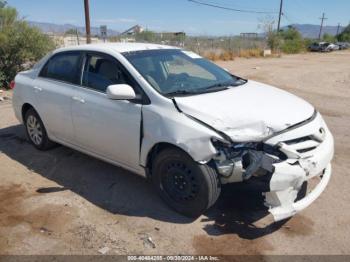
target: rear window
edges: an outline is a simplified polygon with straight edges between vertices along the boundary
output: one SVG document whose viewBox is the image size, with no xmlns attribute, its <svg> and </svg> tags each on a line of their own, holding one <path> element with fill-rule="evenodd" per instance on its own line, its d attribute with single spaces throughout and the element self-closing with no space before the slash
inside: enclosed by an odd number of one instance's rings
<svg viewBox="0 0 350 262">
<path fill-rule="evenodd" d="M 80 57 L 80 53 L 76 52 L 72 52 L 68 53 L 61 53 L 53 56 L 46 64 L 40 73 L 40 76 L 43 77 L 57 80 L 76 84 L 78 81 L 78 76 Z"/>
<path fill-rule="evenodd" d="M 41 68 L 46 62 L 48 58 L 52 55 L 52 52 L 50 52 L 50 53 L 46 55 L 42 58 L 36 63 L 34 64 L 32 69 L 36 70 Z"/>
</svg>

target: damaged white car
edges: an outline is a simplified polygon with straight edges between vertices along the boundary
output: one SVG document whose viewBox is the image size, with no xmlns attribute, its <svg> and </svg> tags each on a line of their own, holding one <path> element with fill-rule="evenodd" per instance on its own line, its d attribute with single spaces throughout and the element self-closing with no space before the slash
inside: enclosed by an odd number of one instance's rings
<svg viewBox="0 0 350 262">
<path fill-rule="evenodd" d="M 322 117 L 310 104 L 295 96 L 279 89 L 235 76 L 194 53 L 168 46 L 126 43 L 79 46 L 57 50 L 43 59 L 31 70 L 17 74 L 15 81 L 13 104 L 17 118 L 24 123 L 30 141 L 37 149 L 46 150 L 57 142 L 150 178 L 155 188 L 169 205 L 181 214 L 194 217 L 198 216 L 215 203 L 219 196 L 222 184 L 259 181 L 262 186 L 266 205 L 276 221 L 287 218 L 307 207 L 323 192 L 331 177 L 331 162 L 334 151 L 333 138 Z M 304 183 L 317 176 L 321 178 L 312 192 L 297 200 L 298 193 Z"/>
</svg>

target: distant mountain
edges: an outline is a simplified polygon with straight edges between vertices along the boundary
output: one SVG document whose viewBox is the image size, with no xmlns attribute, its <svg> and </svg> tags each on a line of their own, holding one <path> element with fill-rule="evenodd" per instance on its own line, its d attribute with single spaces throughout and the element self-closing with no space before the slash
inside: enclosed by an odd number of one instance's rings
<svg viewBox="0 0 350 262">
<path fill-rule="evenodd" d="M 318 38 L 320 27 L 320 25 L 304 24 L 293 24 L 289 26 L 291 26 L 293 27 L 301 33 L 303 37 L 310 38 Z M 326 33 L 332 35 L 336 35 L 338 26 L 324 26 L 322 31 L 324 35 Z M 339 33 L 343 31 L 345 28 L 346 27 L 340 27 Z M 281 28 L 284 29 L 285 29 L 289 27 L 287 26 L 285 27 Z"/>
<path fill-rule="evenodd" d="M 42 32 L 47 33 L 63 34 L 67 31 L 71 29 L 78 29 L 78 33 L 85 34 L 85 27 L 78 26 L 70 24 L 65 24 L 61 25 L 52 23 L 38 22 L 32 21 L 28 21 L 28 23 L 32 26 L 39 28 Z M 94 35 L 100 35 L 100 28 L 96 27 L 91 27 L 91 34 Z M 119 32 L 114 30 L 108 29 L 108 33 L 107 31 L 108 36 L 114 36 L 119 35 Z"/>
</svg>

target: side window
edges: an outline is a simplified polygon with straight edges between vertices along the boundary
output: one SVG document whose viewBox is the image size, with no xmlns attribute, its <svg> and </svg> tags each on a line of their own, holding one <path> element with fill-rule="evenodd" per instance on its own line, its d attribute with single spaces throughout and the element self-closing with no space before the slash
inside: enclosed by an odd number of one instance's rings
<svg viewBox="0 0 350 262">
<path fill-rule="evenodd" d="M 127 84 L 132 85 L 128 77 L 121 69 L 117 63 L 112 60 L 102 56 L 94 55 L 89 55 L 85 65 L 85 69 L 84 69 L 82 81 L 83 86 L 85 86 L 98 91 L 102 92 L 106 92 L 107 87 L 110 85 L 119 84 Z"/>
<path fill-rule="evenodd" d="M 40 76 L 53 79 L 71 83 L 77 83 L 77 74 L 79 70 L 80 53 L 62 53 L 54 56 L 49 60 L 40 73 Z"/>
</svg>

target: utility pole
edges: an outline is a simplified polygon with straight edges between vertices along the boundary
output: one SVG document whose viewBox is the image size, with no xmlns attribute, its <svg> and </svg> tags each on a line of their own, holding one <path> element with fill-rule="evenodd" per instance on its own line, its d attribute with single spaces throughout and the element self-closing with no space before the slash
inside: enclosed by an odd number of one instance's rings
<svg viewBox="0 0 350 262">
<path fill-rule="evenodd" d="M 89 4 L 89 0 L 84 0 L 85 17 L 86 34 L 86 40 L 87 44 L 90 44 L 91 42 L 91 37 L 90 20 Z"/>
<path fill-rule="evenodd" d="M 339 35 L 340 27 L 340 25 L 342 24 L 338 23 L 337 31 L 336 35 L 338 36 Z"/>
<path fill-rule="evenodd" d="M 80 45 L 79 33 L 77 28 L 76 27 L 75 34 L 76 32 L 77 44 Z"/>
<path fill-rule="evenodd" d="M 321 19 L 320 17 L 321 21 L 320 29 L 319 36 L 319 40 L 321 40 L 323 27 L 324 23 L 324 19 L 325 20 L 329 19 L 325 17 L 325 13 L 324 12 Z"/>
<path fill-rule="evenodd" d="M 278 33 L 280 30 L 281 21 L 281 17 L 283 13 L 283 0 L 281 0 L 280 3 L 280 5 L 279 17 L 277 31 Z"/>
</svg>

